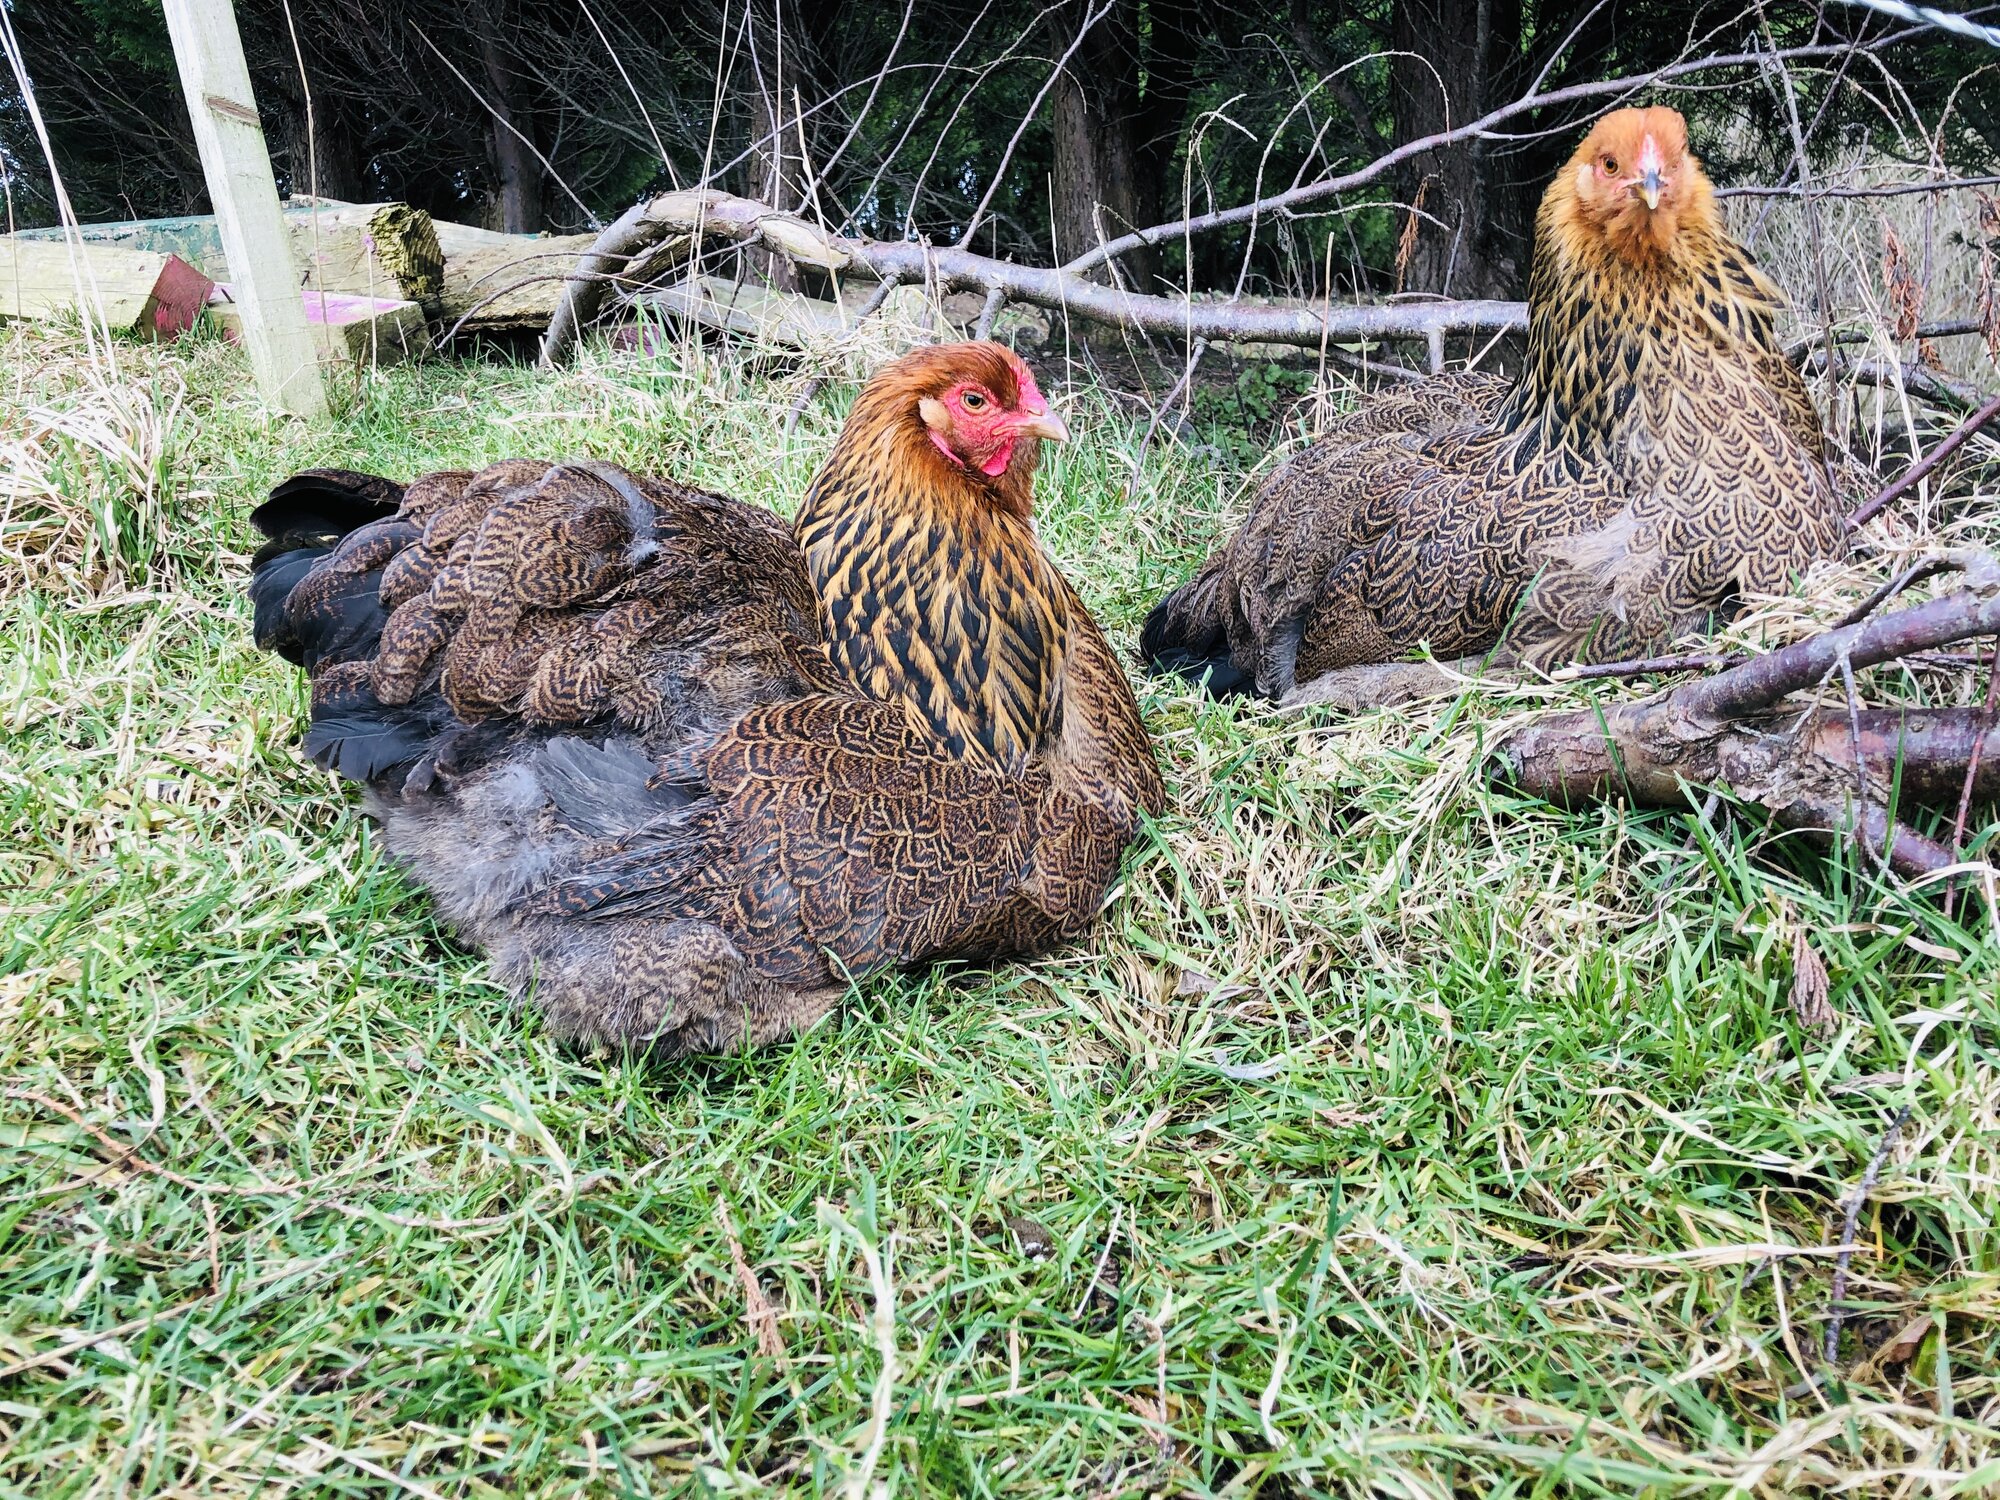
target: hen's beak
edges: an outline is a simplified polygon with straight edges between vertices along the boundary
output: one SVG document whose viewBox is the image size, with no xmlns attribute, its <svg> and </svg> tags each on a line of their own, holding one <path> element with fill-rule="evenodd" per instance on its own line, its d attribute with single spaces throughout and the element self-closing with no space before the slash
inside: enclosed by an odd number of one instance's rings
<svg viewBox="0 0 2000 1500">
<path fill-rule="evenodd" d="M 1645 136 L 1637 165 L 1640 172 L 1634 185 L 1650 213 L 1658 208 L 1664 184 L 1663 167 L 1660 150 L 1651 133 Z"/>
<path fill-rule="evenodd" d="M 1070 435 L 1065 423 L 1051 411 L 1031 414 L 1014 428 L 1016 434 L 1031 435 L 1051 442 L 1066 442 Z"/>
</svg>

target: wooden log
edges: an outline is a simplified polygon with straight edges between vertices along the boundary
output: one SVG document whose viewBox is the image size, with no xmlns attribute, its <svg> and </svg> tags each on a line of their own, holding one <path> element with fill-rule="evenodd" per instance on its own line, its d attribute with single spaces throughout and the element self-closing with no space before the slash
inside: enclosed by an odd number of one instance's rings
<svg viewBox="0 0 2000 1500">
<path fill-rule="evenodd" d="M 302 294 L 302 303 L 319 360 L 326 366 L 379 366 L 400 363 L 427 353 L 432 346 L 423 308 L 413 300 L 359 296 L 309 291 Z M 240 311 L 228 298 L 229 286 L 220 284 L 209 310 L 228 337 L 237 341 L 243 332 Z"/>
<path fill-rule="evenodd" d="M 328 293 L 413 300 L 448 329 L 462 323 L 462 332 L 544 327 L 560 299 L 563 279 L 592 240 L 590 235 L 552 236 L 510 234 L 432 219 L 427 212 L 402 203 L 360 204 L 300 197 L 282 206 L 287 235 L 301 286 Z M 123 221 L 81 227 L 84 240 L 127 249 L 176 253 L 220 283 L 231 280 L 215 216 L 184 216 L 170 219 Z M 685 253 L 685 242 L 653 247 L 642 264 L 629 268 L 637 281 L 654 278 Z M 17 237 L 24 240 L 60 240 L 60 230 L 30 230 Z"/>
<path fill-rule="evenodd" d="M 509 234 L 438 220 L 434 226 L 444 265 L 438 315 L 447 331 L 494 331 L 545 327 L 562 298 L 565 276 L 594 241 L 594 235 L 544 236 Z"/>
<path fill-rule="evenodd" d="M 302 286 L 331 294 L 415 302 L 433 317 L 439 312 L 444 280 L 444 259 L 431 215 L 404 203 L 314 206 L 286 215 L 294 256 L 302 271 Z"/>
<path fill-rule="evenodd" d="M 443 258 L 429 213 L 402 203 L 358 204 L 301 196 L 283 203 L 282 214 L 303 285 L 330 293 L 416 300 L 434 313 L 442 287 Z M 218 223 L 214 215 L 202 215 L 81 225 L 76 232 L 86 243 L 175 254 L 217 282 L 230 279 Z M 14 238 L 26 241 L 61 241 L 61 229 L 20 230 Z"/>
<path fill-rule="evenodd" d="M 208 300 L 213 283 L 203 273 L 176 255 L 87 244 L 73 247 L 58 242 L 32 241 L 0 237 L 0 316 L 47 321 L 82 311 L 114 332 L 139 332 L 169 338 L 192 327 Z"/>
</svg>

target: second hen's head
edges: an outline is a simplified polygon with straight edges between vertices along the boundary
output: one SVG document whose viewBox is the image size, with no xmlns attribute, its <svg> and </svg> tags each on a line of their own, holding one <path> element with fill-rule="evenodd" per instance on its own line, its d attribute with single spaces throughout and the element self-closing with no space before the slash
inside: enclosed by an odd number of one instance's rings
<svg viewBox="0 0 2000 1500">
<path fill-rule="evenodd" d="M 1635 265 L 1649 266 L 1672 252 L 1679 237 L 1690 227 L 1709 227 L 1714 222 L 1713 192 L 1698 159 L 1688 149 L 1686 120 L 1670 107 L 1619 108 L 1599 118 L 1550 188 L 1550 197 L 1570 212 L 1558 214 L 1564 230 L 1583 239 L 1598 238 L 1619 257 Z"/>
<path fill-rule="evenodd" d="M 845 447 L 851 434 L 871 448 L 876 441 L 887 445 L 889 461 L 936 487 L 957 488 L 1025 521 L 1031 513 L 1033 477 L 1041 440 L 1065 441 L 1068 429 L 1049 407 L 1026 364 L 1006 346 L 982 341 L 919 348 L 878 371 L 858 398 L 840 442 Z"/>
</svg>

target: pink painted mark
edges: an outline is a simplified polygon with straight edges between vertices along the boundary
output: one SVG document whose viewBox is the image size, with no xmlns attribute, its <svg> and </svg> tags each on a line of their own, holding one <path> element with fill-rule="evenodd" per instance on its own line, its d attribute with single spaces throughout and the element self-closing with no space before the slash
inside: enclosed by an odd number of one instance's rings
<svg viewBox="0 0 2000 1500">
<path fill-rule="evenodd" d="M 312 324 L 338 327 L 367 322 L 406 305 L 401 299 L 368 297 L 359 295 L 306 291 L 302 295 L 307 321 Z M 231 304 L 234 300 L 228 283 L 215 283 L 206 300 L 213 304 Z M 234 342 L 237 336 L 234 329 L 226 329 L 226 336 Z"/>
</svg>

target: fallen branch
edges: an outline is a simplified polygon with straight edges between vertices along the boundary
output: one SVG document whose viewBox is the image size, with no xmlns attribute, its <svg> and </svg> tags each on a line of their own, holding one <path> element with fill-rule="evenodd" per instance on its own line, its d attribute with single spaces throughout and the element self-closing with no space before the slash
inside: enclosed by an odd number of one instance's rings
<svg viewBox="0 0 2000 1500">
<path fill-rule="evenodd" d="M 1071 315 L 1092 322 L 1187 340 L 1207 339 L 1319 348 L 1324 342 L 1431 341 L 1448 333 L 1525 331 L 1524 303 L 1474 300 L 1392 305 L 1344 305 L 1302 302 L 1263 306 L 1143 295 L 1083 279 L 1069 270 L 1023 266 L 956 248 L 941 248 L 911 241 L 880 241 L 837 235 L 759 202 L 712 190 L 670 193 L 636 207 L 609 227 L 579 263 L 542 343 L 542 362 L 551 367 L 566 358 L 581 329 L 602 307 L 609 271 L 664 237 L 681 234 L 773 250 L 801 264 L 873 278 L 928 285 L 939 293 L 976 292 Z"/>
<path fill-rule="evenodd" d="M 685 238 L 696 252 L 704 238 L 776 252 L 799 264 L 875 279 L 880 289 L 908 283 L 930 286 L 936 293 L 977 292 L 985 297 L 978 326 L 990 332 L 993 317 L 1008 303 L 1024 303 L 1109 327 L 1160 335 L 1182 342 L 1270 343 L 1318 350 L 1345 364 L 1357 362 L 1340 344 L 1404 341 L 1424 343 L 1433 375 L 1441 368 L 1447 334 L 1522 332 L 1527 324 L 1525 303 L 1479 300 L 1340 305 L 1306 300 L 1255 304 L 1146 295 L 1085 279 L 1069 268 L 1033 268 L 959 249 L 837 235 L 761 202 L 715 191 L 684 191 L 637 205 L 608 228 L 571 271 L 544 338 L 541 356 L 545 368 L 561 364 L 614 287 L 636 292 L 638 277 L 620 273 L 659 243 Z M 1956 410 L 1976 405 L 1986 393 L 1917 364 L 1843 356 L 1820 348 L 1787 350 L 1809 374 L 1828 368 L 1863 383 L 1890 386 Z M 1980 324 L 1940 323 L 1917 331 L 1922 338 L 1977 332 Z M 1361 366 L 1399 379 L 1422 378 L 1398 365 L 1370 360 Z M 1829 342 L 1848 342 L 1860 335 L 1833 334 Z M 802 310 L 826 306 L 800 297 Z M 654 295 L 672 301 L 677 289 Z"/>
<path fill-rule="evenodd" d="M 1831 841 L 1848 840 L 1905 877 L 1937 876 L 1958 863 L 1957 851 L 1902 824 L 1889 809 L 1897 799 L 1944 805 L 1973 796 L 2000 796 L 2000 768 L 1981 758 L 1986 711 L 1965 708 L 1781 711 L 1782 699 L 1831 677 L 1972 637 L 2000 634 L 2000 571 L 1986 560 L 1966 567 L 1970 587 L 1942 598 L 1810 638 L 1643 701 L 1554 714 L 1511 735 L 1498 750 L 1499 769 L 1518 789 L 1560 804 L 1621 799 L 1647 806 L 1680 806 L 1692 787 L 1727 787 L 1741 800 L 1765 808 L 1779 824 Z"/>
</svg>

